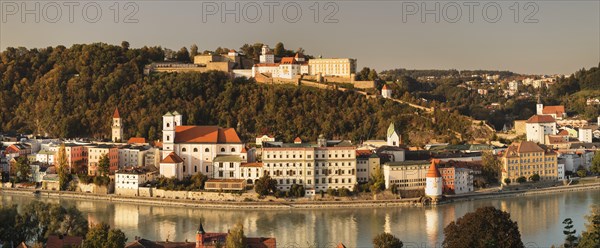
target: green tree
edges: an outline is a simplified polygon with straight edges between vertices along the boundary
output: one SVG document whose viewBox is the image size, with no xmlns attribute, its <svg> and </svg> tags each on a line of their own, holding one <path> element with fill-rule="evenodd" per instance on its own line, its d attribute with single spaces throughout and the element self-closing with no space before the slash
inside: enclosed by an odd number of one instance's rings
<svg viewBox="0 0 600 248">
<path fill-rule="evenodd" d="M 536 173 L 536 174 L 531 175 L 529 178 L 530 181 L 537 182 L 540 180 L 540 175 Z"/>
<path fill-rule="evenodd" d="M 590 171 L 597 174 L 600 174 L 600 151 L 596 151 L 593 158 L 591 168 L 590 166 Z"/>
<path fill-rule="evenodd" d="M 571 218 L 567 218 L 562 222 L 565 226 L 563 232 L 564 235 L 566 236 L 564 245 L 562 245 L 566 248 L 570 248 L 577 247 L 577 238 L 575 235 L 576 231 L 573 227 L 573 222 Z"/>
<path fill-rule="evenodd" d="M 518 178 L 517 177 L 516 181 L 521 184 L 526 182 L 526 178 L 523 176 L 522 176 Z"/>
<path fill-rule="evenodd" d="M 596 248 L 600 247 L 600 205 L 596 205 L 592 207 L 591 215 L 586 216 L 587 222 L 586 226 L 586 230 L 582 233 L 581 238 L 578 244 L 578 247 L 592 247 Z"/>
<path fill-rule="evenodd" d="M 193 175 L 190 179 L 191 183 L 190 190 L 203 190 L 204 188 L 205 183 L 208 179 L 208 177 L 203 174 L 199 172 L 197 174 Z"/>
<path fill-rule="evenodd" d="M 385 181 L 383 173 L 380 166 L 377 166 L 374 171 L 370 179 L 369 177 L 370 191 L 375 194 L 385 190 Z"/>
<path fill-rule="evenodd" d="M 58 167 L 59 185 L 60 190 L 66 190 L 72 178 L 72 176 L 69 169 L 68 168 L 65 146 L 63 143 L 59 148 L 56 160 L 56 166 Z"/>
<path fill-rule="evenodd" d="M 260 178 L 255 181 L 255 185 L 254 188 L 255 192 L 261 196 L 264 196 L 269 194 L 274 193 L 277 191 L 277 182 L 276 180 L 271 178 L 269 175 L 265 174 Z"/>
<path fill-rule="evenodd" d="M 224 248 L 245 248 L 246 246 L 246 238 L 244 234 L 243 227 L 242 223 L 237 223 L 230 231 L 226 238 L 225 244 Z"/>
<path fill-rule="evenodd" d="M 186 47 L 183 47 L 176 53 L 175 57 L 177 61 L 182 62 L 189 63 L 190 61 L 190 55 Z"/>
<path fill-rule="evenodd" d="M 586 169 L 582 166 L 579 166 L 577 170 L 577 172 L 576 172 L 579 177 L 586 177 L 587 173 Z"/>
<path fill-rule="evenodd" d="M 511 181 L 510 178 L 505 178 L 504 181 L 505 184 L 508 185 L 512 182 Z"/>
<path fill-rule="evenodd" d="M 124 50 L 128 50 L 130 46 L 130 43 L 127 41 L 122 41 L 121 44 L 121 48 Z"/>
<path fill-rule="evenodd" d="M 15 167 L 16 173 L 16 182 L 28 182 L 31 174 L 31 168 L 29 165 L 27 158 L 25 156 L 21 156 L 16 159 Z"/>
<path fill-rule="evenodd" d="M 100 158 L 99 162 L 98 163 L 98 175 L 96 176 L 106 176 L 109 174 L 110 168 L 110 161 L 108 157 L 108 154 L 103 154 Z"/>
<path fill-rule="evenodd" d="M 283 57 L 285 52 L 284 44 L 282 42 L 278 42 L 275 47 L 273 51 L 274 56 L 279 57 Z"/>
<path fill-rule="evenodd" d="M 17 225 L 20 232 L 23 236 L 23 240 L 45 243 L 49 235 L 58 235 L 65 234 L 73 236 L 82 236 L 86 234 L 88 230 L 88 223 L 81 213 L 75 207 L 65 208 L 57 204 L 51 204 L 40 202 L 32 202 L 24 207 L 23 211 L 24 212 L 17 217 Z"/>
<path fill-rule="evenodd" d="M 396 237 L 391 234 L 387 233 L 384 232 L 379 234 L 373 238 L 373 242 L 374 248 L 402 248 L 403 246 L 403 242 L 401 241 Z"/>
<path fill-rule="evenodd" d="M 17 205 L 5 207 L 0 207 L 0 240 L 11 243 L 15 246 L 26 239 L 23 235 L 22 226 L 17 224 L 17 219 L 19 214 L 17 210 Z M 7 245 L 10 247 L 10 244 Z"/>
<path fill-rule="evenodd" d="M 196 44 L 192 44 L 194 45 L 191 45 L 190 50 L 190 58 L 193 63 L 193 61 L 195 56 L 198 55 L 198 46 Z"/>
<path fill-rule="evenodd" d="M 510 214 L 492 207 L 483 207 L 478 209 L 474 212 L 468 213 L 455 221 L 453 221 L 444 228 L 444 234 L 445 238 L 443 242 L 443 247 L 447 248 L 478 247 L 524 247 L 518 227 L 517 223 L 510 219 Z"/>
<path fill-rule="evenodd" d="M 495 155 L 490 151 L 484 151 L 482 155 L 482 173 L 488 182 L 497 182 L 498 180 L 499 174 L 501 167 L 501 163 L 497 156 Z"/>
<path fill-rule="evenodd" d="M 92 225 L 83 242 L 82 248 L 120 248 L 125 246 L 127 239 L 124 233 L 119 229 L 111 229 L 109 225 L 105 223 L 99 223 L 101 224 Z"/>
</svg>

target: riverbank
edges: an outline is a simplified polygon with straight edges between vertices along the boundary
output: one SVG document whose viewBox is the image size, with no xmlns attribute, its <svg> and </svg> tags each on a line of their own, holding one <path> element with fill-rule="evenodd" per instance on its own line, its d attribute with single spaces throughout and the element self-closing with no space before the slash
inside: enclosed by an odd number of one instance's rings
<svg viewBox="0 0 600 248">
<path fill-rule="evenodd" d="M 87 193 L 50 191 L 30 189 L 2 188 L 0 191 L 3 194 L 16 195 L 34 195 L 41 198 L 57 198 L 86 199 L 100 201 L 104 201 L 161 206 L 173 206 L 199 208 L 214 209 L 278 209 L 282 210 L 297 209 L 328 209 L 351 208 L 378 208 L 401 207 L 423 207 L 418 198 L 387 200 L 359 200 L 351 199 L 321 200 L 299 201 L 292 200 L 282 201 L 255 201 L 243 202 L 187 200 L 181 199 L 169 199 L 145 197 L 133 197 L 113 195 L 103 195 Z M 473 193 L 462 195 L 456 195 L 445 197 L 444 201 L 437 204 L 445 204 L 457 202 L 478 200 L 485 199 L 495 199 L 553 193 L 592 190 L 600 189 L 600 182 L 586 184 L 554 187 L 548 188 L 495 192 Z"/>
</svg>

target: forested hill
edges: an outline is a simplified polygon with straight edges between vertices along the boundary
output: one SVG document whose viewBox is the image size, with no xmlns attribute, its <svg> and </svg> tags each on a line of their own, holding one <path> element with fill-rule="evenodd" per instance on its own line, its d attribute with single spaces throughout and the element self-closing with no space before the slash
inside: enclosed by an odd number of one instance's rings
<svg viewBox="0 0 600 248">
<path fill-rule="evenodd" d="M 110 136 L 110 123 L 114 108 L 118 106 L 125 125 L 125 137 L 141 136 L 153 139 L 159 138 L 161 133 L 161 116 L 168 111 L 176 110 L 184 115 L 185 124 L 216 125 L 236 128 L 242 139 L 248 141 L 259 134 L 266 133 L 273 134 L 285 141 L 290 141 L 297 136 L 313 142 L 320 133 L 332 138 L 342 138 L 356 141 L 385 137 L 385 132 L 390 122 L 394 122 L 404 135 L 404 139 L 414 144 L 421 144 L 434 137 L 440 141 L 455 140 L 455 133 L 467 138 L 473 135 L 468 120 L 457 113 L 435 112 L 435 125 L 431 117 L 416 114 L 415 109 L 390 101 L 366 98 L 358 94 L 302 87 L 259 85 L 252 80 L 241 79 L 231 80 L 225 73 L 217 72 L 201 73 L 157 74 L 147 77 L 142 74 L 143 66 L 152 61 L 162 61 L 164 54 L 160 47 L 134 49 L 103 44 L 92 44 L 31 50 L 9 48 L 1 54 L 0 74 L 2 78 L 0 93 L 0 114 L 1 132 L 14 131 L 48 135 L 56 137 L 85 137 L 104 138 Z"/>
</svg>

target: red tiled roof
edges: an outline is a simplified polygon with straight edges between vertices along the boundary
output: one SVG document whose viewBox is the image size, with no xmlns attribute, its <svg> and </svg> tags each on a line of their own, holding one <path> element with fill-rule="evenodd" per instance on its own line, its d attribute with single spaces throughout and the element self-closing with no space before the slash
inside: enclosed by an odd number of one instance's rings
<svg viewBox="0 0 600 248">
<path fill-rule="evenodd" d="M 255 162 L 251 163 L 241 163 L 240 167 L 254 167 L 258 168 L 263 167 L 263 163 L 259 162 Z"/>
<path fill-rule="evenodd" d="M 183 158 L 182 160 L 175 152 L 171 152 L 168 156 L 163 159 L 160 163 L 179 163 L 183 162 Z"/>
<path fill-rule="evenodd" d="M 562 130 L 557 134 L 562 136 L 566 135 L 569 135 L 569 132 L 566 130 Z"/>
<path fill-rule="evenodd" d="M 52 235 L 48 237 L 48 239 L 46 245 L 47 248 L 61 248 L 66 246 L 71 247 L 80 247 L 83 241 L 83 238 L 78 236 L 64 236 L 61 238 L 58 236 Z"/>
<path fill-rule="evenodd" d="M 259 67 L 275 67 L 279 66 L 279 63 L 257 63 L 259 64 L 254 64 L 254 66 Z"/>
<path fill-rule="evenodd" d="M 242 147 L 241 153 L 246 153 L 247 151 L 246 147 Z"/>
<path fill-rule="evenodd" d="M 545 115 L 556 114 L 557 116 L 561 116 L 565 113 L 565 109 L 564 106 L 544 106 L 542 113 Z"/>
<path fill-rule="evenodd" d="M 526 123 L 550 123 L 555 122 L 555 120 L 552 116 L 548 115 L 534 115 L 527 120 Z"/>
<path fill-rule="evenodd" d="M 145 138 L 141 137 L 134 137 L 130 138 L 127 142 L 127 144 L 142 143 L 146 143 L 146 142 Z"/>
<path fill-rule="evenodd" d="M 530 141 L 524 141 L 520 143 L 519 142 L 517 152 L 521 153 L 536 152 L 542 152 L 545 150 L 543 149 L 535 143 Z"/>
<path fill-rule="evenodd" d="M 387 84 L 384 84 L 383 88 L 382 86 L 382 90 L 387 90 L 388 89 Z"/>
<path fill-rule="evenodd" d="M 285 57 L 281 59 L 280 64 L 295 64 L 296 62 L 294 58 L 292 57 Z"/>
<path fill-rule="evenodd" d="M 370 150 L 356 150 L 356 156 L 370 156 L 373 152 Z"/>
<path fill-rule="evenodd" d="M 431 177 L 435 177 L 436 178 L 441 177 L 441 175 L 438 169 L 437 168 L 435 161 L 432 161 L 432 162 L 428 170 L 426 177 L 431 178 Z"/>
<path fill-rule="evenodd" d="M 115 108 L 115 110 L 113 114 L 113 118 L 120 118 L 120 114 L 119 113 L 118 108 Z"/>
<path fill-rule="evenodd" d="M 301 142 L 303 141 L 299 138 L 301 137 L 296 137 L 294 140 L 294 142 Z"/>
<path fill-rule="evenodd" d="M 176 132 L 175 139 L 175 143 L 242 143 L 234 128 L 221 128 L 217 126 L 176 126 L 175 130 Z"/>
<path fill-rule="evenodd" d="M 337 243 L 339 244 L 335 247 L 338 248 L 346 248 L 346 246 L 344 244 L 340 242 L 341 243 Z"/>
</svg>

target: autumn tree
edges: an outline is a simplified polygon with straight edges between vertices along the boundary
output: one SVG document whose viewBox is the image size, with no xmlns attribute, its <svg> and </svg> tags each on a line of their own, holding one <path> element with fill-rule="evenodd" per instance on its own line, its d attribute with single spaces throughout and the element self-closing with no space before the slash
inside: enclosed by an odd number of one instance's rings
<svg viewBox="0 0 600 248">
<path fill-rule="evenodd" d="M 21 156 L 16 159 L 15 168 L 16 183 L 17 182 L 28 182 L 31 174 L 31 168 L 27 159 L 25 156 Z"/>
<path fill-rule="evenodd" d="M 373 175 L 369 178 L 370 191 L 374 193 L 375 194 L 385 190 L 385 181 L 384 177 L 383 172 L 380 166 L 377 166 L 374 171 Z"/>
<path fill-rule="evenodd" d="M 101 224 L 92 225 L 83 242 L 82 248 L 120 248 L 125 246 L 127 239 L 126 235 L 119 229 L 111 229 L 109 225 L 105 223 L 99 223 Z"/>
<path fill-rule="evenodd" d="M 448 248 L 477 247 L 512 247 L 516 248 L 520 247 L 524 247 L 518 227 L 517 223 L 510 219 L 510 214 L 492 207 L 483 207 L 478 209 L 474 212 L 468 213 L 455 221 L 453 221 L 444 228 L 444 234 L 445 238 L 443 242 L 443 247 Z"/>
<path fill-rule="evenodd" d="M 590 166 L 590 171 L 597 174 L 600 174 L 600 151 L 596 151 L 593 158 L 591 168 Z"/>
<path fill-rule="evenodd" d="M 484 151 L 482 155 L 482 173 L 488 182 L 497 182 L 498 180 L 499 174 L 501 167 L 501 163 L 497 156 L 495 155 L 490 151 Z"/>
<path fill-rule="evenodd" d="M 244 234 L 243 227 L 242 223 L 238 223 L 234 225 L 234 226 L 230 231 L 226 238 L 225 244 L 224 248 L 243 248 L 247 247 L 246 244 L 246 238 Z"/>
<path fill-rule="evenodd" d="M 98 175 L 101 176 L 108 176 L 110 169 L 110 159 L 108 158 L 108 154 L 102 154 L 98 163 Z"/>
<path fill-rule="evenodd" d="M 592 207 L 590 215 L 586 216 L 587 221 L 586 226 L 586 230 L 582 234 L 577 247 L 593 247 L 597 248 L 600 247 L 600 205 L 596 205 Z"/>
<path fill-rule="evenodd" d="M 402 248 L 403 246 L 403 242 L 401 241 L 396 237 L 391 234 L 387 233 L 384 232 L 379 234 L 373 238 L 373 242 L 374 248 Z"/>
</svg>

